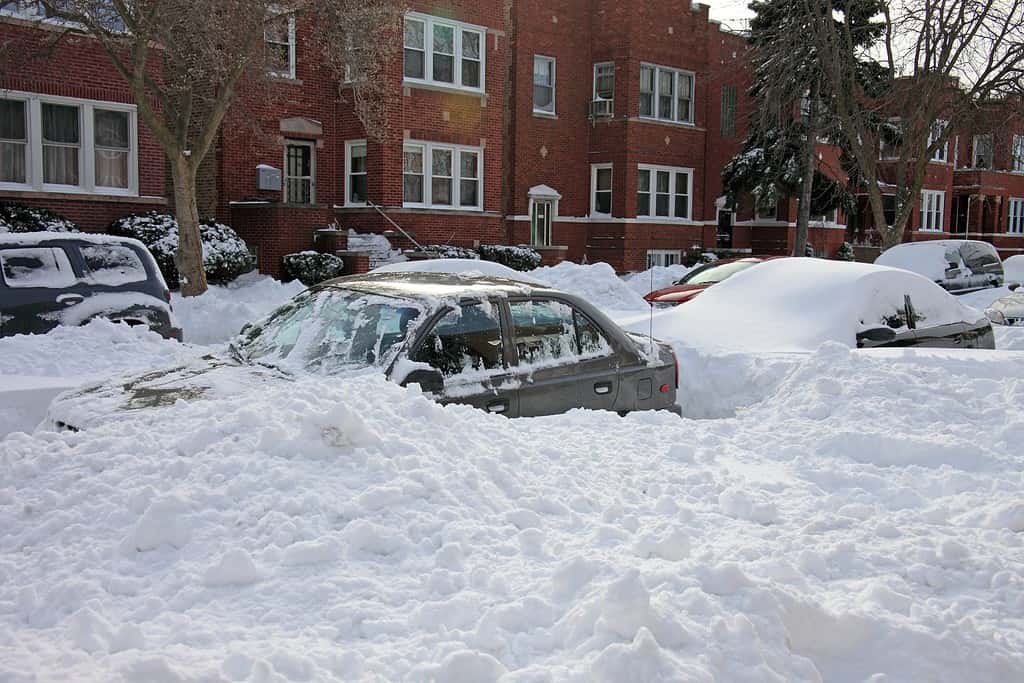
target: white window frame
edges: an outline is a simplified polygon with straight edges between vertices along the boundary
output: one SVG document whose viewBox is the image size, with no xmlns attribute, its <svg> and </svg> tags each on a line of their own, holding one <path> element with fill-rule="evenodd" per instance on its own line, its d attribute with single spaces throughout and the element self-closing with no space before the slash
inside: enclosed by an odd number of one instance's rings
<svg viewBox="0 0 1024 683">
<path fill-rule="evenodd" d="M 1014 135 L 1012 138 L 1012 152 L 1011 171 L 1017 173 L 1024 173 L 1024 135 Z"/>
<path fill-rule="evenodd" d="M 978 168 L 986 170 L 994 170 L 994 160 L 990 157 L 994 155 L 994 136 L 989 132 L 988 134 L 974 135 L 972 142 L 972 168 Z M 988 151 L 990 156 L 987 166 L 978 166 L 978 153 L 979 141 L 984 138 L 988 138 Z"/>
<path fill-rule="evenodd" d="M 287 14 L 288 32 L 289 62 L 287 70 L 278 70 L 268 69 L 268 73 L 272 76 L 293 80 L 297 79 L 297 49 L 296 26 L 294 14 Z M 272 42 L 267 40 L 266 31 L 264 31 L 264 43 Z M 282 15 L 276 15 L 271 19 L 278 19 Z"/>
<path fill-rule="evenodd" d="M 658 221 L 666 221 L 688 223 L 693 222 L 693 194 L 694 172 L 692 168 L 644 164 L 638 164 L 638 170 L 637 193 L 639 194 L 639 172 L 646 171 L 651 173 L 649 213 L 645 214 L 640 213 L 639 205 L 637 209 L 637 218 L 643 218 Z M 656 179 L 658 171 L 670 173 L 669 196 L 669 216 L 659 216 L 656 212 L 657 188 Z M 674 216 L 677 197 L 680 193 L 677 186 L 678 174 L 686 174 L 687 178 L 686 196 L 687 200 L 687 217 Z"/>
<path fill-rule="evenodd" d="M 403 26 L 403 83 L 407 85 L 420 85 L 476 93 L 484 93 L 486 88 L 486 73 L 487 31 L 485 27 L 417 12 L 407 12 L 404 20 L 412 20 L 424 23 L 424 78 L 409 77 L 404 74 L 404 23 Z M 454 39 L 453 82 L 437 81 L 433 80 L 433 37 L 435 25 L 453 28 Z M 467 86 L 462 84 L 463 40 L 463 32 L 478 33 L 480 49 L 480 63 L 479 86 Z"/>
<path fill-rule="evenodd" d="M 638 114 L 641 119 L 655 121 L 674 123 L 683 125 L 694 126 L 694 121 L 696 86 L 696 77 L 694 72 L 687 70 L 647 63 L 641 63 L 640 69 L 650 68 L 654 70 L 652 114 L 648 115 L 642 113 Z M 659 108 L 661 72 L 671 72 L 673 75 L 672 118 L 666 118 L 659 116 Z M 679 84 L 682 77 L 688 77 L 690 81 L 690 89 L 689 110 L 686 114 L 686 118 L 681 118 L 679 110 Z M 638 84 L 642 81 L 638 80 Z"/>
<path fill-rule="evenodd" d="M 403 145 L 403 156 L 406 149 L 412 147 L 422 150 L 423 156 L 423 202 L 406 202 L 403 195 L 403 208 L 426 208 L 449 211 L 483 211 L 484 191 L 484 167 L 485 160 L 483 147 L 456 145 L 418 140 L 406 140 Z M 434 150 L 452 151 L 452 204 L 432 204 L 432 160 Z M 461 206 L 461 156 L 463 152 L 476 153 L 478 160 L 477 171 L 478 175 L 477 204 L 473 206 Z"/>
<path fill-rule="evenodd" d="M 948 121 L 939 119 L 934 122 L 929 133 L 927 145 L 929 149 L 937 138 L 944 133 L 949 124 Z M 934 152 L 930 158 L 931 162 L 948 163 L 948 153 L 949 143 L 948 139 L 943 145 Z"/>
<path fill-rule="evenodd" d="M 531 198 L 529 207 L 530 239 L 531 246 L 539 246 L 544 247 L 552 245 L 553 233 L 553 225 L 554 219 L 557 214 L 558 200 L 551 198 Z M 545 214 L 545 224 L 542 230 L 538 230 L 536 223 L 536 217 L 535 213 L 539 206 L 543 205 L 547 207 Z M 542 240 L 537 239 L 541 232 L 546 239 Z"/>
<path fill-rule="evenodd" d="M 54 96 L 23 92 L 3 90 L 0 94 L 0 98 L 26 102 L 27 131 L 26 183 L 0 182 L 0 190 L 108 196 L 139 196 L 138 133 L 137 106 L 130 104 Z M 42 103 L 78 107 L 80 136 L 79 153 L 79 184 L 74 186 L 44 183 L 43 176 Z M 98 187 L 95 183 L 95 146 L 94 113 L 95 109 L 129 113 L 129 133 L 128 188 Z"/>
<path fill-rule="evenodd" d="M 613 61 L 594 62 L 593 69 L 592 100 L 595 101 L 601 100 L 614 102 L 616 85 L 615 62 Z M 598 71 L 603 68 L 610 68 L 612 81 L 612 97 L 608 98 L 599 97 L 597 90 L 598 76 Z"/>
<path fill-rule="evenodd" d="M 317 200 L 317 147 L 314 141 L 302 139 L 289 138 L 284 141 L 282 175 L 282 199 L 284 203 L 305 206 L 315 205 Z M 288 147 L 306 147 L 310 149 L 310 199 L 309 203 L 291 202 L 288 196 L 288 177 L 303 178 L 305 176 L 288 176 Z"/>
<path fill-rule="evenodd" d="M 811 214 L 809 217 L 809 223 L 815 223 L 821 226 L 832 225 L 838 225 L 838 208 L 834 208 L 823 214 Z"/>
<path fill-rule="evenodd" d="M 1024 235 L 1024 198 L 1010 197 L 1008 203 L 1008 220 L 1007 233 L 1014 235 Z"/>
<path fill-rule="evenodd" d="M 538 54 L 533 55 L 533 70 L 531 73 L 531 103 L 533 113 L 544 116 L 557 116 L 557 61 L 554 57 Z M 550 63 L 551 83 L 551 109 L 549 110 L 538 108 L 536 104 L 536 100 L 533 89 L 536 87 L 535 76 L 537 60 L 541 60 Z"/>
<path fill-rule="evenodd" d="M 344 205 L 348 207 L 358 207 L 367 206 L 367 201 L 355 202 L 351 201 L 352 177 L 355 175 L 362 175 L 368 178 L 368 168 L 359 174 L 353 174 L 352 169 L 353 149 L 362 146 L 366 155 L 364 158 L 368 160 L 368 151 L 367 142 L 364 138 L 363 140 L 350 140 L 345 142 L 345 194 Z"/>
<path fill-rule="evenodd" d="M 661 267 L 666 267 L 681 264 L 682 260 L 682 251 L 670 249 L 648 249 L 646 253 L 646 258 L 647 270 L 656 266 Z"/>
<path fill-rule="evenodd" d="M 921 196 L 920 217 L 919 232 L 944 232 L 944 227 L 943 223 L 944 217 L 945 191 L 927 190 L 921 190 Z"/>
<path fill-rule="evenodd" d="M 591 164 L 590 208 L 590 216 L 595 217 L 607 218 L 611 216 L 613 212 L 614 190 L 614 166 L 610 163 L 601 163 L 599 164 Z M 597 211 L 597 181 L 598 171 L 608 169 L 611 173 L 609 193 L 609 213 L 602 213 Z"/>
</svg>

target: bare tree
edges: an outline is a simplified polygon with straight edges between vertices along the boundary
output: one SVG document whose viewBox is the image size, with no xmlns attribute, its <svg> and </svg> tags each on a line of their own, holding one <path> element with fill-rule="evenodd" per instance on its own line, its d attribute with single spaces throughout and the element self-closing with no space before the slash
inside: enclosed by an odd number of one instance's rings
<svg viewBox="0 0 1024 683">
<path fill-rule="evenodd" d="M 81 32 L 97 40 L 132 92 L 142 122 L 151 130 L 169 160 L 174 190 L 174 205 L 179 227 L 179 246 L 176 256 L 184 296 L 201 295 L 208 286 L 203 268 L 196 191 L 196 173 L 213 144 L 227 112 L 237 101 L 241 83 L 248 92 L 275 85 L 272 66 L 277 55 L 265 40 L 265 30 L 281 17 L 293 15 L 314 25 L 315 43 L 341 87 L 348 76 L 355 108 L 371 137 L 386 126 L 385 109 L 374 102 L 382 98 L 385 79 L 379 77 L 378 69 L 385 68 L 394 43 L 384 38 L 387 32 L 396 31 L 403 5 L 395 0 L 41 0 L 49 15 L 64 20 L 72 31 Z"/>
<path fill-rule="evenodd" d="M 828 88 L 828 96 L 853 170 L 869 202 L 874 225 L 885 249 L 900 243 L 925 180 L 928 162 L 946 145 L 954 128 L 967 126 L 985 101 L 1020 91 L 1024 74 L 1024 0 L 885 0 L 878 11 L 879 0 L 852 0 L 838 9 L 819 0 L 802 0 L 799 7 L 808 16 L 806 40 L 813 46 Z M 884 29 L 879 40 L 864 45 L 860 35 L 866 16 Z M 895 219 L 890 223 L 886 221 L 885 194 L 895 195 Z"/>
</svg>

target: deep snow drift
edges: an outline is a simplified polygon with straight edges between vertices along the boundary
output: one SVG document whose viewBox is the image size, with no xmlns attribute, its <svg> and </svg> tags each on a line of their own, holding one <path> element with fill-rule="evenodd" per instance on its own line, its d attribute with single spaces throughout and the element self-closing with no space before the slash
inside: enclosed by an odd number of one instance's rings
<svg viewBox="0 0 1024 683">
<path fill-rule="evenodd" d="M 443 407 L 373 376 L 301 383 L 210 403 L 200 400 L 78 434 L 12 435 L 0 448 L 0 680 L 255 681 L 407 680 L 440 681 L 860 681 L 869 680 L 1003 681 L 1024 679 L 1024 506 L 1019 442 L 1024 438 L 1022 356 L 1002 353 L 856 352 L 831 344 L 798 365 L 773 399 L 725 421 L 688 421 L 666 414 L 587 413 L 511 421 L 463 407 Z"/>
</svg>

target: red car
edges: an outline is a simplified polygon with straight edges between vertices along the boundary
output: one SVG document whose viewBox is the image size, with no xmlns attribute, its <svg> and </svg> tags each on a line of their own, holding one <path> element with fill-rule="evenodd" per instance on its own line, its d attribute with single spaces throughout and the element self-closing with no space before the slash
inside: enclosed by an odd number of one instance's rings
<svg viewBox="0 0 1024 683">
<path fill-rule="evenodd" d="M 735 274 L 765 261 L 777 258 L 784 258 L 779 256 L 761 256 L 719 260 L 699 267 L 691 271 L 679 281 L 672 286 L 651 292 L 644 297 L 647 302 L 653 305 L 675 305 L 689 301 L 711 286 L 723 281 Z"/>
</svg>

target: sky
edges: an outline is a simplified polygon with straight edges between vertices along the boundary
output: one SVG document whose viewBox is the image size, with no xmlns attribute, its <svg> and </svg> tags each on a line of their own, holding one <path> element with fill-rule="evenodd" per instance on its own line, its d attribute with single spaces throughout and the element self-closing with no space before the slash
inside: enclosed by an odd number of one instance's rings
<svg viewBox="0 0 1024 683">
<path fill-rule="evenodd" d="M 710 5 L 711 9 L 710 13 L 712 19 L 720 21 L 729 28 L 736 30 L 746 28 L 746 22 L 753 14 L 746 8 L 750 0 L 699 0 L 701 3 Z"/>
</svg>

